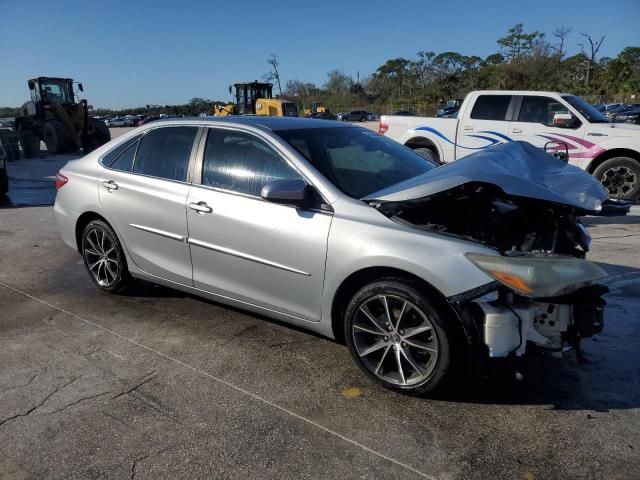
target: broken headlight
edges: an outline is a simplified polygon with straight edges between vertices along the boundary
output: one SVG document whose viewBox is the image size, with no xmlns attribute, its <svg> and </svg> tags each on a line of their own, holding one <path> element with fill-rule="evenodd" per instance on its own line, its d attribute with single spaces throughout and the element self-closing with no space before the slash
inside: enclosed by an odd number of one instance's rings
<svg viewBox="0 0 640 480">
<path fill-rule="evenodd" d="M 592 283 L 606 276 L 606 272 L 599 266 L 591 262 L 579 258 L 549 255 L 545 256 L 521 256 L 517 257 L 497 256 L 474 253 L 467 253 L 466 257 L 475 265 L 494 279 L 522 296 L 537 298 L 558 296 L 567 294 Z"/>
</svg>

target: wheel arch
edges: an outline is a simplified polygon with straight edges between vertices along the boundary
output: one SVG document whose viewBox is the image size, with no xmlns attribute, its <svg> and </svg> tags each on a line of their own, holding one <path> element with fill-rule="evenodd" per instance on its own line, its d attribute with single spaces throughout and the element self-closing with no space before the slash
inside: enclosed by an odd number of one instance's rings
<svg viewBox="0 0 640 480">
<path fill-rule="evenodd" d="M 593 175 L 596 169 L 603 163 L 607 160 L 617 157 L 628 157 L 633 159 L 640 163 L 640 152 L 627 148 L 614 148 L 603 152 L 592 160 L 589 165 L 587 169 L 588 172 Z"/>
<path fill-rule="evenodd" d="M 103 221 L 108 225 L 115 231 L 107 219 L 103 216 L 95 212 L 91 211 L 87 211 L 80 215 L 77 220 L 75 227 L 75 232 L 76 246 L 79 253 L 82 253 L 82 235 L 86 227 L 91 221 L 95 220 L 99 220 Z M 121 243 L 120 239 L 118 239 Z"/>
<path fill-rule="evenodd" d="M 451 319 L 458 317 L 447 301 L 446 297 L 436 288 L 428 282 L 414 274 L 401 269 L 390 267 L 367 267 L 354 272 L 344 279 L 335 292 L 332 300 L 331 309 L 331 326 L 334 337 L 339 343 L 344 343 L 344 314 L 349 301 L 357 291 L 366 285 L 382 278 L 393 277 L 404 279 L 415 284 L 432 300 L 436 303 L 437 307 L 448 314 Z M 459 328 L 461 333 L 463 333 L 463 328 L 460 322 L 455 322 Z"/>
<path fill-rule="evenodd" d="M 422 136 L 413 137 L 405 142 L 405 146 L 406 146 L 412 149 L 419 148 L 427 148 L 433 151 L 436 157 L 436 161 L 439 163 L 442 163 L 442 156 L 440 151 L 436 143 L 430 139 Z"/>
</svg>

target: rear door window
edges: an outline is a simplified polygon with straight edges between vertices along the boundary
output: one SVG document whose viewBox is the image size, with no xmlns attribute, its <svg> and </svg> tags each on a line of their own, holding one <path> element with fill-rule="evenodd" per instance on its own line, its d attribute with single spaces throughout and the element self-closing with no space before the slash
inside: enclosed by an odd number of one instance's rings
<svg viewBox="0 0 640 480">
<path fill-rule="evenodd" d="M 123 142 L 114 148 L 102 157 L 100 161 L 101 164 L 106 167 L 111 167 L 121 154 L 126 150 L 133 144 L 134 144 L 140 139 L 141 135 L 137 135 L 128 140 Z"/>
<path fill-rule="evenodd" d="M 132 172 L 170 180 L 186 181 L 190 157 L 198 128 L 190 126 L 176 126 L 174 127 L 164 127 L 153 130 L 142 137 L 138 146 Z"/>
<path fill-rule="evenodd" d="M 129 144 L 125 151 L 120 154 L 112 164 L 110 168 L 127 172 L 131 172 L 133 167 L 134 159 L 136 151 L 138 145 L 138 141 Z"/>
<path fill-rule="evenodd" d="M 502 121 L 506 120 L 507 113 L 511 99 L 511 95 L 480 95 L 477 99 L 472 110 L 471 115 L 471 119 Z"/>
</svg>

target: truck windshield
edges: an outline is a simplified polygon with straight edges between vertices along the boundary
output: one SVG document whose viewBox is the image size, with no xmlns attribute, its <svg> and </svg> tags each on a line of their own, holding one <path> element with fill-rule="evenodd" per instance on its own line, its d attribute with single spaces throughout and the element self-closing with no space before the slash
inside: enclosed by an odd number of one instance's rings
<svg viewBox="0 0 640 480">
<path fill-rule="evenodd" d="M 609 119 L 594 107 L 579 97 L 569 95 L 561 97 L 566 101 L 588 120 L 588 122 L 593 123 L 608 123 L 611 121 Z"/>
<path fill-rule="evenodd" d="M 412 150 L 369 130 L 358 127 L 330 127 L 287 130 L 283 130 L 275 132 L 303 156 L 340 190 L 350 197 L 359 199 L 395 184 L 420 175 L 437 167 Z"/>
</svg>

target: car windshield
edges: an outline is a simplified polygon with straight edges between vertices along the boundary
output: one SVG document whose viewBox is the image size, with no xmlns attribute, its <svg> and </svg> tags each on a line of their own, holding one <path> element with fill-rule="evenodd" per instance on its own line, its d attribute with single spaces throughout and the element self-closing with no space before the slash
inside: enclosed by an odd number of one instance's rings
<svg viewBox="0 0 640 480">
<path fill-rule="evenodd" d="M 436 167 L 408 148 L 403 146 L 372 131 L 357 127 L 346 128 L 334 127 L 332 128 L 320 128 L 285 130 L 275 132 L 309 161 L 328 179 L 345 194 L 353 198 L 361 198 L 395 184 L 420 175 Z"/>
<path fill-rule="evenodd" d="M 573 96 L 568 95 L 561 97 L 566 101 L 588 120 L 591 123 L 610 123 L 609 119 L 594 107 L 579 97 Z"/>
</svg>

